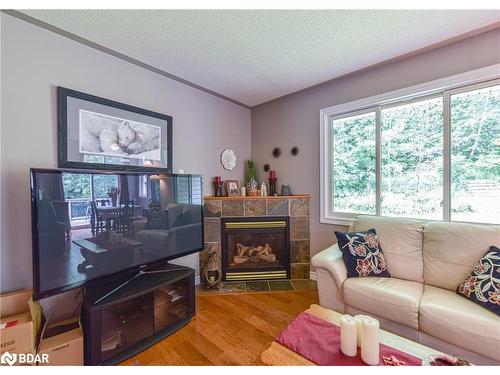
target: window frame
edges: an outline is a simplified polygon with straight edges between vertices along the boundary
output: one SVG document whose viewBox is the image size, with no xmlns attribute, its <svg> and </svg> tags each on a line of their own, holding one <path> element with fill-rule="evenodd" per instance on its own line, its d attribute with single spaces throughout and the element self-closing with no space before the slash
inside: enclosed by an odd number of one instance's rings
<svg viewBox="0 0 500 375">
<path fill-rule="evenodd" d="M 379 187 L 378 188 L 377 174 L 378 157 L 377 136 L 378 132 L 377 125 L 379 122 L 377 119 L 379 115 L 378 110 L 379 107 L 371 107 L 356 111 L 333 116 L 329 117 L 328 132 L 328 140 L 333 142 L 333 121 L 370 113 L 375 113 L 375 152 L 376 166 L 375 170 L 376 190 L 375 195 L 376 211 L 377 209 L 377 203 Z M 333 212 L 333 198 L 334 192 L 333 173 L 329 173 L 329 186 L 331 187 L 330 196 L 328 203 L 330 212 Z M 328 150 L 329 170 L 333 170 L 334 154 L 331 142 Z M 349 218 L 360 213 L 344 212 L 335 212 L 340 217 L 345 217 Z"/>
<path fill-rule="evenodd" d="M 450 221 L 451 197 L 451 133 L 450 100 L 451 95 L 484 87 L 492 86 L 500 83 L 500 63 L 490 66 L 401 89 L 370 97 L 322 109 L 319 113 L 320 139 L 320 222 L 325 224 L 344 225 L 350 225 L 358 213 L 333 212 L 333 159 L 332 128 L 334 119 L 344 118 L 375 111 L 376 117 L 376 167 L 376 212 L 373 216 L 381 216 L 381 109 L 442 96 L 443 103 L 443 220 L 438 221 Z"/>
</svg>

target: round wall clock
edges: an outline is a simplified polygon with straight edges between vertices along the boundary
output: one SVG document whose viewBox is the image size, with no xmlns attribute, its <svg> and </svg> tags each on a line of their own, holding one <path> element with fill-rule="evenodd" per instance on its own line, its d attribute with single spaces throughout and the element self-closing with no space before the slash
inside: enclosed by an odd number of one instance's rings
<svg viewBox="0 0 500 375">
<path fill-rule="evenodd" d="M 222 152 L 221 157 L 221 163 L 226 170 L 232 170 L 235 168 L 236 164 L 236 156 L 233 150 L 231 149 L 226 149 Z"/>
</svg>

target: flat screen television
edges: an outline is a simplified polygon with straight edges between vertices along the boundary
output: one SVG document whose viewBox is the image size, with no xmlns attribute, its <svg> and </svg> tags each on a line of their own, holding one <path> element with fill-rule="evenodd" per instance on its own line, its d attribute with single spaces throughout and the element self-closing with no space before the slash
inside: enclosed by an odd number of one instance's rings
<svg viewBox="0 0 500 375">
<path fill-rule="evenodd" d="M 88 284 L 101 282 L 127 271 L 133 272 L 148 266 L 153 266 L 203 249 L 203 206 L 202 179 L 200 175 L 177 174 L 152 174 L 52 169 L 31 169 L 32 226 L 34 283 L 34 297 L 39 299 Z"/>
</svg>

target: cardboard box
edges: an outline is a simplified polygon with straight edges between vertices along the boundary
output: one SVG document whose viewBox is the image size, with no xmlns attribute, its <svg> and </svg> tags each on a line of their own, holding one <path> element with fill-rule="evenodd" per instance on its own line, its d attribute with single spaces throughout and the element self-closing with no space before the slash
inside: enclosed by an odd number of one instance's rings
<svg viewBox="0 0 500 375">
<path fill-rule="evenodd" d="M 32 354 L 36 353 L 38 334 L 39 334 L 42 317 L 42 312 L 39 303 L 32 299 L 32 289 L 25 289 L 0 295 L 0 354 L 6 352 L 20 354 Z"/>
<path fill-rule="evenodd" d="M 48 363 L 39 363 L 38 366 L 47 365 L 57 365 L 72 366 L 83 365 L 83 333 L 79 318 L 74 318 L 51 324 L 45 324 L 42 333 L 38 352 L 39 356 L 48 355 Z"/>
</svg>

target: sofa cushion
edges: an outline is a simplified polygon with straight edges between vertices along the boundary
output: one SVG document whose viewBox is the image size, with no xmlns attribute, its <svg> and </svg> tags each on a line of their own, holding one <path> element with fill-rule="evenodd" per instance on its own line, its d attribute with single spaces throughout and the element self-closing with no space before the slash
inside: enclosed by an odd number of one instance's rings
<svg viewBox="0 0 500 375">
<path fill-rule="evenodd" d="M 335 231 L 339 247 L 343 255 L 343 259 L 347 269 L 348 277 L 356 277 L 379 276 L 390 277 L 386 264 L 385 258 L 376 232 L 373 228 L 366 231 L 352 232 L 346 233 Z"/>
<path fill-rule="evenodd" d="M 458 286 L 469 274 L 472 269 L 491 246 L 500 247 L 500 226 L 442 222 L 429 222 L 424 224 L 423 241 L 424 275 L 425 284 L 440 287 L 454 292 Z"/>
<path fill-rule="evenodd" d="M 469 276 L 457 287 L 457 293 L 467 298 L 500 316 L 500 249 L 492 245 L 487 253 L 483 256 L 475 266 Z"/>
<path fill-rule="evenodd" d="M 400 323 L 418 330 L 418 308 L 423 291 L 423 284 L 417 282 L 393 278 L 366 277 L 364 278 L 348 278 L 343 284 L 344 299 L 347 305 L 381 317 L 387 319 Z"/>
<path fill-rule="evenodd" d="M 422 332 L 449 343 L 493 359 L 500 361 L 499 349 L 500 345 L 500 317 L 476 304 L 456 294 L 455 292 L 432 286 L 426 284 L 419 309 L 419 325 Z"/>
<path fill-rule="evenodd" d="M 384 251 L 388 269 L 393 277 L 407 280 L 423 282 L 422 238 L 423 222 L 416 220 L 361 215 L 356 218 L 351 226 L 350 231 L 362 231 L 371 228 L 375 229 L 379 237 L 381 245 Z"/>
</svg>

